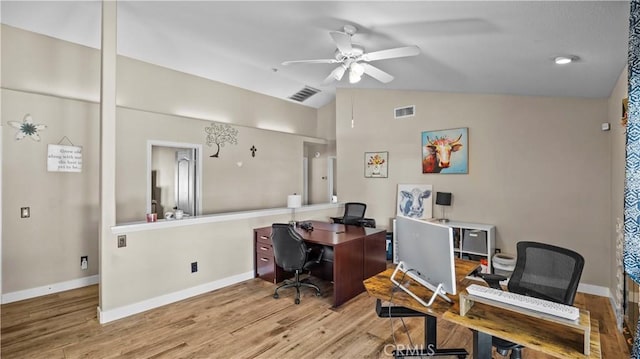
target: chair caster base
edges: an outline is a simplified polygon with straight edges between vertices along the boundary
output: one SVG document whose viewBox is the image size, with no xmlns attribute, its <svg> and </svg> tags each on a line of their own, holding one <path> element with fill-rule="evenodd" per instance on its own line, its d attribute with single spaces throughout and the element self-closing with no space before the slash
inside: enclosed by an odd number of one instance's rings
<svg viewBox="0 0 640 359">
<path fill-rule="evenodd" d="M 300 304 L 300 299 L 296 298 L 295 297 L 295 302 L 294 300 L 295 304 Z"/>
<path fill-rule="evenodd" d="M 274 295 L 273 293 L 273 298 L 276 299 L 280 298 L 279 297 L 279 296 L 276 292 Z"/>
</svg>

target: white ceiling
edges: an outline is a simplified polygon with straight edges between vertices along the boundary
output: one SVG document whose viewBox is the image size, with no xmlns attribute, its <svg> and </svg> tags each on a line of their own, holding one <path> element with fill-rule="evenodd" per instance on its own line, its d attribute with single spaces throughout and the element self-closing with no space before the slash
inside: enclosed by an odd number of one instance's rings
<svg viewBox="0 0 640 359">
<path fill-rule="evenodd" d="M 320 107 L 334 99 L 336 87 L 347 87 L 545 96 L 608 97 L 626 62 L 629 2 L 551 1 L 469 1 L 376 1 L 372 2 L 352 1 L 256 1 L 119 1 L 118 6 L 118 53 L 130 57 L 284 99 L 306 86 L 317 88 L 320 92 L 303 103 L 308 106 Z M 43 2 L 2 0 L 0 11 L 2 23 L 96 48 L 100 47 L 100 1 Z M 321 83 L 336 65 L 326 64 L 299 64 L 282 66 L 281 62 L 288 60 L 332 58 L 336 48 L 328 31 L 341 31 L 345 24 L 355 25 L 359 30 L 352 40 L 363 45 L 368 52 L 410 45 L 418 45 L 423 53 L 414 57 L 377 61 L 374 65 L 396 77 L 386 86 L 366 76 L 357 85 L 349 85 L 346 75 L 341 82 L 326 86 Z M 552 60 L 557 55 L 576 55 L 581 59 L 574 65 L 556 66 Z"/>
</svg>

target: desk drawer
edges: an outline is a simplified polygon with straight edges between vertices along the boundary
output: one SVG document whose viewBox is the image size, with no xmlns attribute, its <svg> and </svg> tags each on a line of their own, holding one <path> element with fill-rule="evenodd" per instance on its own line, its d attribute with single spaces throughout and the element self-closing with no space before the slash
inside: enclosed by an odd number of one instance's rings
<svg viewBox="0 0 640 359">
<path fill-rule="evenodd" d="M 273 257 L 273 248 L 271 244 L 272 243 L 266 243 L 258 241 L 256 241 L 256 257 L 263 255 L 267 255 Z"/>
<path fill-rule="evenodd" d="M 258 230 L 255 232 L 256 236 L 256 245 L 261 244 L 265 244 L 270 246 L 272 244 L 270 236 L 271 232 L 270 228 L 266 229 L 262 229 Z"/>
<path fill-rule="evenodd" d="M 274 259 L 272 254 L 264 253 L 256 251 L 256 262 L 255 264 L 257 277 L 270 282 L 275 283 L 275 272 L 276 268 Z"/>
</svg>

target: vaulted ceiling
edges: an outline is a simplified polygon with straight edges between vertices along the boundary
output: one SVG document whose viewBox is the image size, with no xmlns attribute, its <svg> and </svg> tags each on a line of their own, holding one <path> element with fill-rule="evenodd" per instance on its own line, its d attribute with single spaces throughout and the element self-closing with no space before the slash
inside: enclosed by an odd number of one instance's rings
<svg viewBox="0 0 640 359">
<path fill-rule="evenodd" d="M 302 104 L 313 107 L 323 106 L 334 98 L 337 87 L 415 90 L 443 92 L 585 97 L 608 97 L 627 60 L 629 3 L 625 1 L 496 1 L 407 1 L 284 1 L 280 2 L 262 1 L 119 1 L 118 6 L 118 54 L 284 99 L 306 86 L 321 90 Z M 41 2 L 1 1 L 0 16 L 2 23 L 96 48 L 100 47 L 100 1 Z M 349 84 L 346 76 L 339 82 L 322 84 L 336 64 L 306 64 L 280 65 L 287 60 L 333 58 L 336 46 L 328 32 L 341 30 L 348 24 L 358 28 L 352 42 L 361 44 L 369 52 L 416 44 L 422 51 L 418 56 L 378 61 L 372 64 L 395 77 L 386 85 L 366 76 L 358 84 Z M 579 59 L 571 65 L 556 65 L 552 60 L 559 55 L 575 56 Z"/>
</svg>

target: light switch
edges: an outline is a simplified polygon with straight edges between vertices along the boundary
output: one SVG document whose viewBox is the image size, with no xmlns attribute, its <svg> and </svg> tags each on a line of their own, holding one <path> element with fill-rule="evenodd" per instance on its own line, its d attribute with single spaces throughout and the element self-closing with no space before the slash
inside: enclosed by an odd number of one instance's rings
<svg viewBox="0 0 640 359">
<path fill-rule="evenodd" d="M 21 207 L 21 218 L 29 218 L 30 216 L 30 207 Z"/>
</svg>

